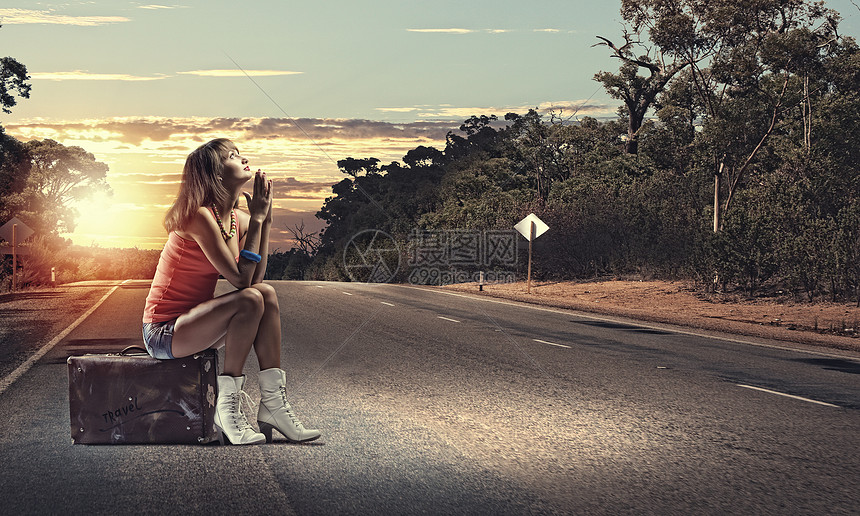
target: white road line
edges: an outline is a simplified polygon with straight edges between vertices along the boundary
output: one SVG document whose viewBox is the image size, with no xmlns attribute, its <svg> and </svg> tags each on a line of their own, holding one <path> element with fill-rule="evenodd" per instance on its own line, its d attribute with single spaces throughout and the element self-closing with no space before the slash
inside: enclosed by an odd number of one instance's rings
<svg viewBox="0 0 860 516">
<path fill-rule="evenodd" d="M 121 283 L 116 285 L 110 290 L 86 312 L 54 338 L 40 349 L 26 361 L 20 365 L 0 382 L 0 395 L 13 383 L 24 374 L 43 356 L 48 352 L 78 326 L 89 316 L 116 290 L 122 285 L 131 280 L 125 280 Z"/>
<path fill-rule="evenodd" d="M 820 356 L 843 359 L 856 360 L 853 356 L 825 352 L 757 342 L 726 336 L 712 335 L 679 329 L 675 327 L 657 326 L 629 317 L 627 321 L 605 317 L 591 315 L 575 309 L 551 308 L 533 305 L 526 302 L 511 301 L 500 298 L 492 298 L 413 286 L 397 285 L 404 288 L 409 288 L 469 299 L 559 314 L 575 316 L 588 319 L 634 325 L 645 328 L 666 331 L 683 335 L 687 335 L 760 347 Z M 664 323 L 668 326 L 677 326 L 670 323 Z M 711 330 L 717 333 L 725 333 L 718 330 Z"/>
<path fill-rule="evenodd" d="M 383 301 L 383 302 L 380 303 L 388 306 L 392 306 L 392 307 L 396 305 L 386 302 Z"/>
<path fill-rule="evenodd" d="M 441 316 L 438 316 L 438 318 L 452 322 L 458 323 L 462 322 L 461 321 L 445 317 Z"/>
<path fill-rule="evenodd" d="M 316 285 L 317 288 L 326 288 L 325 286 L 321 285 Z"/>
<path fill-rule="evenodd" d="M 341 292 L 346 295 L 352 296 L 354 294 L 347 292 Z"/>
<path fill-rule="evenodd" d="M 531 339 L 536 342 L 550 345 L 569 349 L 572 347 L 570 346 L 564 345 L 546 341 L 538 339 Z"/>
<path fill-rule="evenodd" d="M 790 398 L 821 405 L 830 407 L 839 408 L 837 405 L 830 404 L 828 403 L 797 396 L 758 387 L 742 384 L 736 384 L 737 386 L 745 388 L 759 391 Z"/>
</svg>

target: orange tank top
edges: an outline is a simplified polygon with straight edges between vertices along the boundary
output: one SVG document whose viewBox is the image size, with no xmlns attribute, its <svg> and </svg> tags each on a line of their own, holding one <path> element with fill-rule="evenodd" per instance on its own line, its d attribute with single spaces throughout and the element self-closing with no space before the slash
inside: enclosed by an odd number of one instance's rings
<svg viewBox="0 0 860 516">
<path fill-rule="evenodd" d="M 146 302 L 143 317 L 143 323 L 162 322 L 174 319 L 203 302 L 213 298 L 219 273 L 209 261 L 196 241 L 184 239 L 172 231 L 161 254 Z"/>
</svg>

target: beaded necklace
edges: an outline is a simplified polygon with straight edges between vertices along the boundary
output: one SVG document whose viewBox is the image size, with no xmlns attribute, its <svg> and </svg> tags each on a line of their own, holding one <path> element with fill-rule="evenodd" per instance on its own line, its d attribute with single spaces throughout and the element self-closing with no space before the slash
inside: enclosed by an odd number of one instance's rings
<svg viewBox="0 0 860 516">
<path fill-rule="evenodd" d="M 225 231 L 224 227 L 217 210 L 213 205 L 211 208 L 214 215 L 219 228 L 224 239 L 226 241 L 235 236 L 237 231 L 237 223 L 235 214 L 235 210 L 231 210 L 231 219 L 230 230 L 229 234 Z"/>
</svg>

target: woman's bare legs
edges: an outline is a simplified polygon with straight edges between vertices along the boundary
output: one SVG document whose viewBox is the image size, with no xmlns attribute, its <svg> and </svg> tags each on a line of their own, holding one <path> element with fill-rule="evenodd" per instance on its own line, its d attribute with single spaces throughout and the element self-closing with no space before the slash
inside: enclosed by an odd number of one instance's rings
<svg viewBox="0 0 860 516">
<path fill-rule="evenodd" d="M 261 283 L 250 286 L 262 294 L 264 310 L 253 345 L 261 370 L 281 367 L 281 323 L 277 295 L 274 288 L 270 284 Z"/>
<path fill-rule="evenodd" d="M 226 346 L 223 374 L 236 377 L 241 376 L 245 361 L 253 345 L 261 370 L 280 367 L 281 329 L 279 307 L 276 293 L 273 287 L 262 282 L 247 288 L 226 294 L 203 303 L 178 318 L 174 329 L 172 352 L 176 358 L 187 356 L 209 348 Z"/>
<path fill-rule="evenodd" d="M 248 288 L 226 294 L 202 303 L 177 319 L 173 334 L 172 353 L 177 358 L 187 356 L 215 346 L 222 340 L 226 346 L 223 374 L 236 377 L 241 376 L 245 361 L 257 337 L 261 319 L 264 314 L 264 303 L 263 294 L 255 288 Z"/>
</svg>

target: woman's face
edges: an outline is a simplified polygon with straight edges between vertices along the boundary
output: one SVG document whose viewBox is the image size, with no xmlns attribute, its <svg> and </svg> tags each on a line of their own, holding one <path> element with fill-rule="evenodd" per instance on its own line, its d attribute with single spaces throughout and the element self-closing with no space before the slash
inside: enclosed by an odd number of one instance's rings
<svg viewBox="0 0 860 516">
<path fill-rule="evenodd" d="M 240 155 L 238 150 L 235 146 L 227 147 L 226 154 L 223 158 L 223 173 L 222 180 L 226 186 L 234 184 L 245 184 L 253 175 L 248 164 L 248 160 Z"/>
</svg>

